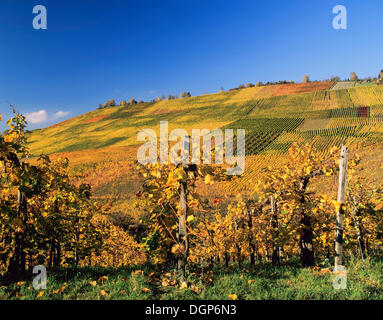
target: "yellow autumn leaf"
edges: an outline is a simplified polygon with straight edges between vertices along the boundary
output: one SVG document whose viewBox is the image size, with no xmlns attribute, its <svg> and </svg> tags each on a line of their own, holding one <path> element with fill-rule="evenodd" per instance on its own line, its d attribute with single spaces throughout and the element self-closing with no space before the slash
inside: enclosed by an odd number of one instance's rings
<svg viewBox="0 0 383 320">
<path fill-rule="evenodd" d="M 331 275 L 331 273 L 330 269 L 326 268 L 324 268 L 319 271 L 322 273 L 330 273 Z"/>
<path fill-rule="evenodd" d="M 97 282 L 95 281 L 91 281 L 90 283 L 92 286 L 96 286 L 97 284 Z"/>
<path fill-rule="evenodd" d="M 98 282 L 102 283 L 109 278 L 107 276 L 103 276 L 99 278 L 98 281 Z"/>
<path fill-rule="evenodd" d="M 46 291 L 40 291 L 37 296 L 37 298 L 39 298 L 43 296 L 45 292 Z"/>
<path fill-rule="evenodd" d="M 167 280 L 165 279 L 163 279 L 161 284 L 163 285 L 161 286 L 167 287 L 169 284 Z"/>
<path fill-rule="evenodd" d="M 175 244 L 171 249 L 171 253 L 175 254 L 179 254 L 180 252 L 180 246 L 177 244 Z"/>
<path fill-rule="evenodd" d="M 180 288 L 180 289 L 184 289 L 188 287 L 187 283 L 185 281 L 181 283 Z"/>
<path fill-rule="evenodd" d="M 144 287 L 144 289 L 143 287 L 141 291 L 144 293 L 150 293 L 151 291 L 151 289 Z"/>
<path fill-rule="evenodd" d="M 200 293 L 200 289 L 196 286 L 195 285 L 191 285 L 190 290 L 192 290 L 194 293 L 199 294 Z"/>
<path fill-rule="evenodd" d="M 255 280 L 248 280 L 248 283 L 249 285 L 255 282 Z"/>
<path fill-rule="evenodd" d="M 187 217 L 187 222 L 190 222 L 194 220 L 194 216 L 192 215 L 191 215 Z"/>
<path fill-rule="evenodd" d="M 205 176 L 204 183 L 209 185 L 210 184 L 212 183 L 211 176 L 212 175 L 208 174 Z"/>
<path fill-rule="evenodd" d="M 237 300 L 238 298 L 236 294 L 231 294 L 227 296 L 229 297 L 228 298 L 232 300 Z"/>
<path fill-rule="evenodd" d="M 101 297 L 102 296 L 108 296 L 108 293 L 104 290 L 100 290 Z"/>
</svg>

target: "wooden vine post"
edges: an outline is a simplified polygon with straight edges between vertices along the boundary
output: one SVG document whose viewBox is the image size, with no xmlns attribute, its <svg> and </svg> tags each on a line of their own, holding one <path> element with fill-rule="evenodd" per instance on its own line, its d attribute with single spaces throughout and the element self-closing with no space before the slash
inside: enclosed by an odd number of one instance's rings
<svg viewBox="0 0 383 320">
<path fill-rule="evenodd" d="M 336 230 L 335 253 L 335 271 L 337 271 L 339 266 L 342 266 L 343 254 L 343 239 L 344 217 L 344 207 L 347 183 L 347 169 L 348 151 L 346 146 L 342 145 L 341 150 L 339 178 L 338 193 L 337 201 L 339 206 L 336 215 Z"/>
<path fill-rule="evenodd" d="M 278 235 L 279 237 L 278 226 L 277 207 L 274 196 L 272 194 L 270 197 L 270 202 L 272 217 L 273 238 L 273 242 L 272 261 L 272 265 L 275 266 L 280 265 L 279 248 L 277 241 Z"/>
<path fill-rule="evenodd" d="M 178 243 L 181 253 L 178 257 L 178 261 L 177 266 L 182 280 L 184 279 L 186 268 L 186 262 L 188 250 L 188 238 L 186 226 L 187 216 L 187 184 L 183 180 L 180 184 L 180 211 L 178 227 Z"/>
<path fill-rule="evenodd" d="M 188 189 L 187 191 L 188 184 L 188 180 L 189 172 L 196 171 L 196 165 L 192 165 L 188 164 L 189 160 L 190 144 L 190 136 L 184 136 L 184 148 L 183 152 L 187 151 L 186 152 L 187 158 L 182 165 L 184 170 L 186 174 L 186 178 L 180 181 L 179 191 L 180 199 L 180 210 L 178 226 L 178 230 L 177 239 L 181 253 L 182 254 L 178 255 L 177 268 L 181 278 L 181 281 L 183 281 L 185 277 L 187 260 L 189 251 L 189 245 L 187 229 L 186 225 L 187 219 L 187 214 L 188 210 L 187 199 Z M 186 157 L 183 153 L 182 157 Z"/>
<path fill-rule="evenodd" d="M 354 214 L 356 221 L 357 238 L 360 252 L 362 259 L 366 259 L 366 252 L 365 245 L 363 237 L 363 232 L 360 220 L 359 220 L 361 215 L 359 209 L 358 210 L 358 205 L 355 195 L 353 198 Z"/>
</svg>

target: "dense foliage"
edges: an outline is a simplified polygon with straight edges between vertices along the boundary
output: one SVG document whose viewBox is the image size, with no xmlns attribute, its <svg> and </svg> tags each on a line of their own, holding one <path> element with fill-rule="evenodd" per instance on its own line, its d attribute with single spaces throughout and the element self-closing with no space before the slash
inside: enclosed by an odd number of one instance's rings
<svg viewBox="0 0 383 320">
<path fill-rule="evenodd" d="M 116 266 L 132 263 L 142 263 L 145 258 L 140 246 L 133 239 L 121 229 L 113 225 L 105 216 L 106 209 L 91 200 L 91 187 L 87 184 L 74 185 L 70 180 L 67 172 L 68 160 L 60 158 L 52 162 L 48 156 L 42 155 L 33 161 L 29 159 L 30 155 L 26 147 L 25 129 L 26 121 L 23 116 L 14 112 L 14 117 L 7 122 L 10 129 L 0 136 L 0 168 L 1 172 L 0 183 L 0 270 L 14 274 L 20 274 L 38 264 L 49 266 L 93 264 Z"/>
</svg>

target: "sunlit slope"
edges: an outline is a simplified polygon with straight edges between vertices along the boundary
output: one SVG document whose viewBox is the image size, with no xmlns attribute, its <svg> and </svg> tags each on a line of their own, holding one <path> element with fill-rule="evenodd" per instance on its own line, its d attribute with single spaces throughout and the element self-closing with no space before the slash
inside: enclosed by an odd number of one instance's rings
<svg viewBox="0 0 383 320">
<path fill-rule="evenodd" d="M 29 137 L 30 148 L 33 154 L 64 152 L 111 147 L 129 146 L 137 144 L 136 137 L 139 130 L 149 128 L 159 131 L 159 121 L 168 121 L 170 130 L 177 128 L 182 128 L 187 130 L 208 128 L 213 129 L 226 126 L 235 121 L 243 119 L 253 119 L 294 118 L 293 123 L 300 125 L 293 129 L 299 131 L 326 129 L 327 123 L 325 119 L 357 117 L 358 107 L 368 106 L 368 117 L 383 118 L 383 86 L 354 87 L 349 89 L 335 90 L 329 90 L 334 84 L 330 82 L 315 82 L 307 84 L 289 84 L 254 87 L 181 99 L 141 104 L 125 107 L 112 107 L 93 111 L 83 115 L 41 130 L 34 130 Z M 274 131 L 283 131 L 283 121 L 276 121 L 271 124 L 277 126 Z M 282 137 L 274 135 L 273 139 L 277 144 Z M 323 119 L 322 123 L 315 119 Z M 285 142 L 280 142 L 285 146 Z"/>
<path fill-rule="evenodd" d="M 29 137 L 30 147 L 33 154 L 37 154 L 42 152 L 47 153 L 65 152 L 114 146 L 125 146 L 137 144 L 136 137 L 139 130 L 147 128 L 155 129 L 158 133 L 160 121 L 169 121 L 169 130 L 176 128 L 182 128 L 187 130 L 193 128 L 202 128 L 214 129 L 219 127 L 232 121 L 232 119 L 241 117 L 243 108 L 238 107 L 234 108 L 230 105 L 195 107 L 186 108 L 177 112 L 157 113 L 154 111 L 150 113 L 147 109 L 153 107 L 150 105 L 143 105 L 132 107 L 113 107 L 101 110 L 97 110 L 59 125 L 40 130 L 34 130 Z"/>
</svg>

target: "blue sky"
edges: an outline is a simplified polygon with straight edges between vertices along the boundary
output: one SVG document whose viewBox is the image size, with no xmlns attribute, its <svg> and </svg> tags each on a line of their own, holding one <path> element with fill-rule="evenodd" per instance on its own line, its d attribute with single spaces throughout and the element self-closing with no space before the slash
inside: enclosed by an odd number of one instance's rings
<svg viewBox="0 0 383 320">
<path fill-rule="evenodd" d="M 312 80 L 329 78 L 334 74 L 346 79 L 352 70 L 361 77 L 376 76 L 382 67 L 383 44 L 381 32 L 383 28 L 383 0 L 307 0 L 270 0 L 266 1 L 246 0 L 124 0 L 36 0 L 0 0 L 0 111 L 6 118 L 10 115 L 7 101 L 14 103 L 23 114 L 39 112 L 34 118 L 45 121 L 30 124 L 29 129 L 45 126 L 95 109 L 97 105 L 113 97 L 117 102 L 123 99 L 150 100 L 162 95 L 179 94 L 186 90 L 195 95 L 219 91 L 220 86 L 228 89 L 247 82 L 288 80 L 301 81 L 304 74 L 309 74 Z M 332 28 L 333 7 L 339 4 L 345 5 L 348 11 L 348 30 L 336 30 Z M 32 23 L 34 16 L 32 10 L 35 5 L 43 5 L 47 7 L 48 30 L 33 30 Z"/>
</svg>

